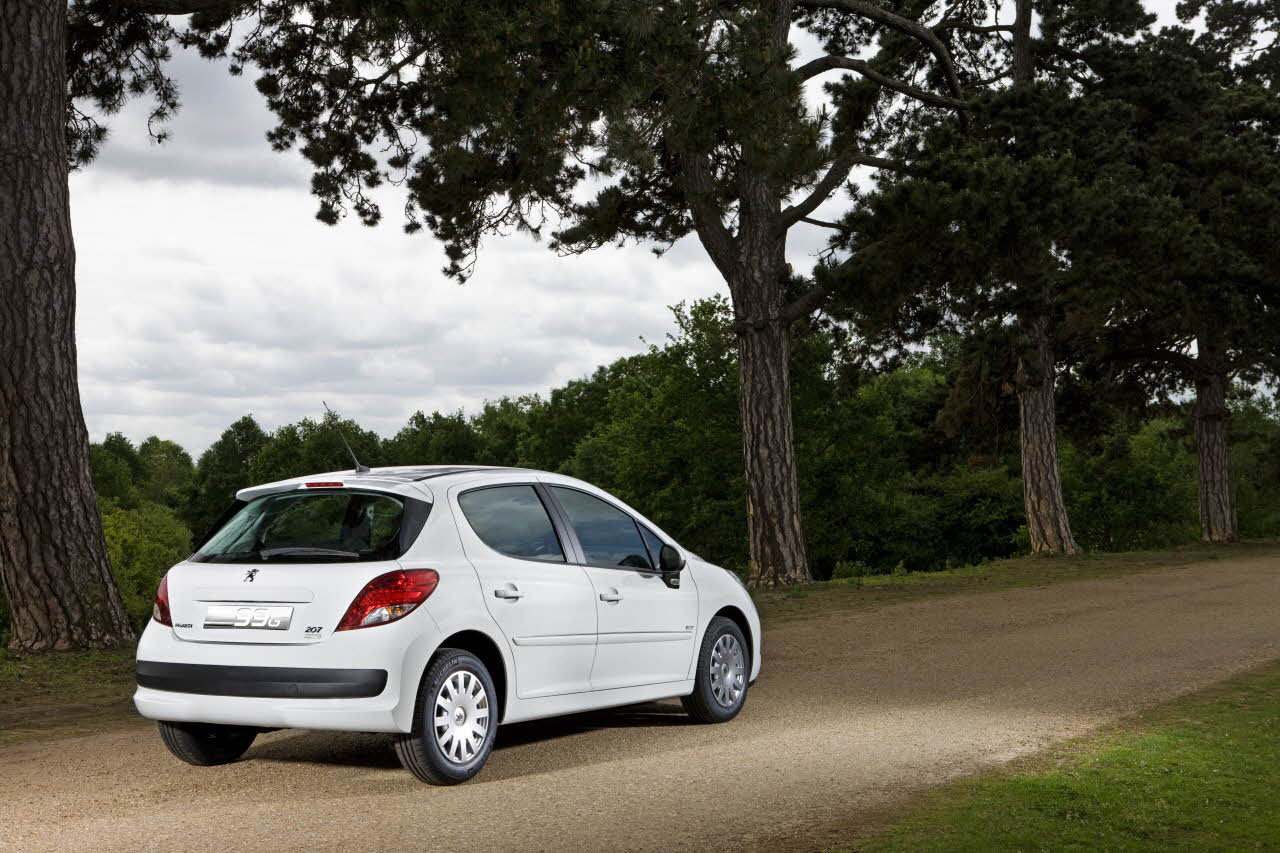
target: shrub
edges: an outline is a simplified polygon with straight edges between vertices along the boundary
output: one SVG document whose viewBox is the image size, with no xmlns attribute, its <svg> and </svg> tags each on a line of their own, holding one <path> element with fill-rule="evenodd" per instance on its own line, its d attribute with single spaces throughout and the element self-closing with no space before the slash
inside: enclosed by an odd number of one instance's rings
<svg viewBox="0 0 1280 853">
<path fill-rule="evenodd" d="M 112 571 L 131 621 L 136 629 L 144 627 L 150 615 L 156 589 L 165 572 L 190 554 L 191 533 L 172 510 L 160 504 L 145 501 L 135 508 L 127 509 L 109 502 L 102 506 L 102 519 Z"/>
</svg>

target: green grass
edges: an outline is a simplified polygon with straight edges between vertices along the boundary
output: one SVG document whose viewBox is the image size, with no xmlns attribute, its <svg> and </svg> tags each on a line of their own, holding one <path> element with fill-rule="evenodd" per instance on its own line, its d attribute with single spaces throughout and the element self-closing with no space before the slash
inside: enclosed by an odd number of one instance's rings
<svg viewBox="0 0 1280 853">
<path fill-rule="evenodd" d="M 1082 580 L 1104 578 L 1147 571 L 1176 568 L 1202 562 L 1223 559 L 1280 556 L 1280 542 L 1251 542 L 1227 546 L 1195 544 L 1171 550 L 1116 553 L 1090 553 L 1074 556 L 1017 557 L 944 571 L 878 575 L 822 582 L 802 587 L 756 591 L 753 596 L 763 619 L 768 623 L 817 616 L 833 611 L 871 608 L 940 595 L 969 594 Z"/>
<path fill-rule="evenodd" d="M 23 655 L 0 651 L 0 745 L 49 734 L 72 734 L 101 727 L 132 715 L 133 669 L 133 650 L 116 651 L 64 652 Z"/>
<path fill-rule="evenodd" d="M 880 835 L 863 840 L 849 849 L 863 853 L 950 851 L 1220 851 L 1280 850 L 1280 666 L 1279 662 L 1201 693 L 1174 701 L 1125 724 L 1068 743 L 988 775 L 947 785 L 928 794 L 909 816 Z"/>
</svg>

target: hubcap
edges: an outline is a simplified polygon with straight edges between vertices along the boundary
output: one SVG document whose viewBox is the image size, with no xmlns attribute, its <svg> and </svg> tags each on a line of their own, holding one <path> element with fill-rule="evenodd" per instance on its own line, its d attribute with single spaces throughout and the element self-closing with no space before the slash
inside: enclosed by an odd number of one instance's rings
<svg viewBox="0 0 1280 853">
<path fill-rule="evenodd" d="M 465 763 L 475 757 L 485 740 L 489 727 L 489 700 L 482 682 L 473 672 L 459 669 L 448 676 L 441 687 L 435 701 L 434 728 L 438 745 L 446 758 L 455 763 Z"/>
<path fill-rule="evenodd" d="M 733 635 L 725 633 L 718 638 L 712 650 L 710 666 L 711 685 L 713 696 L 722 707 L 731 707 L 739 701 L 745 687 L 745 658 L 741 645 Z"/>
</svg>

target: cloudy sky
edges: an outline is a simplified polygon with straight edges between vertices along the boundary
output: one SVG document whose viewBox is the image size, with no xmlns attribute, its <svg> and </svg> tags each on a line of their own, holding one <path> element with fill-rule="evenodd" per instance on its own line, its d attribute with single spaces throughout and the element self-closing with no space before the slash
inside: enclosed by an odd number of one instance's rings
<svg viewBox="0 0 1280 853">
<path fill-rule="evenodd" d="M 296 154 L 275 154 L 263 140 L 272 120 L 252 86 L 252 74 L 234 79 L 220 66 L 179 51 L 172 66 L 184 100 L 169 142 L 155 146 L 147 136 L 144 104 L 133 105 L 111 120 L 112 135 L 98 161 L 70 181 L 78 262 L 80 382 L 86 418 L 93 440 L 118 430 L 137 441 L 156 433 L 199 453 L 234 419 L 251 412 L 266 429 L 321 413 L 321 401 L 386 436 L 397 431 L 415 410 L 475 410 L 485 399 L 544 391 L 663 338 L 673 327 L 669 305 L 724 292 L 723 283 L 694 240 L 686 239 L 660 259 L 644 247 L 601 250 L 565 259 L 523 236 L 489 238 L 472 279 L 462 286 L 442 276 L 443 252 L 433 237 L 402 233 L 394 194 L 384 206 L 385 222 L 372 230 L 351 219 L 333 228 L 315 221 L 307 167 Z M 806 268 L 825 237 L 818 228 L 793 229 L 789 253 L 797 268 Z M 1167 15 L 1173 1 L 1149 4 Z"/>
</svg>

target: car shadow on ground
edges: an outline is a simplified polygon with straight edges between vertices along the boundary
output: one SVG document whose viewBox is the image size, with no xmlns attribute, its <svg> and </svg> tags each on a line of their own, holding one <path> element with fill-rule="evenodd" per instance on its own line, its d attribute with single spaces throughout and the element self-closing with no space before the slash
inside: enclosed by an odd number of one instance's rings
<svg viewBox="0 0 1280 853">
<path fill-rule="evenodd" d="M 694 724 L 678 703 L 650 702 L 625 707 L 587 712 L 506 725 L 499 728 L 495 745 L 495 752 L 509 748 L 604 729 L 663 727 L 690 725 Z"/>
<path fill-rule="evenodd" d="M 493 754 L 480 779 L 498 780 L 526 774 L 516 766 L 500 767 L 509 763 L 499 760 L 504 751 L 516 747 L 555 741 L 601 730 L 668 727 L 694 725 L 677 702 L 651 702 L 612 709 L 593 711 L 501 726 L 498 731 Z M 279 736 L 266 735 L 245 755 L 248 760 L 376 769 L 400 767 L 393 745 L 393 736 L 381 733 L 365 733 L 289 730 Z M 582 761 L 549 759 L 544 755 L 539 755 L 539 772 L 571 766 Z"/>
</svg>

